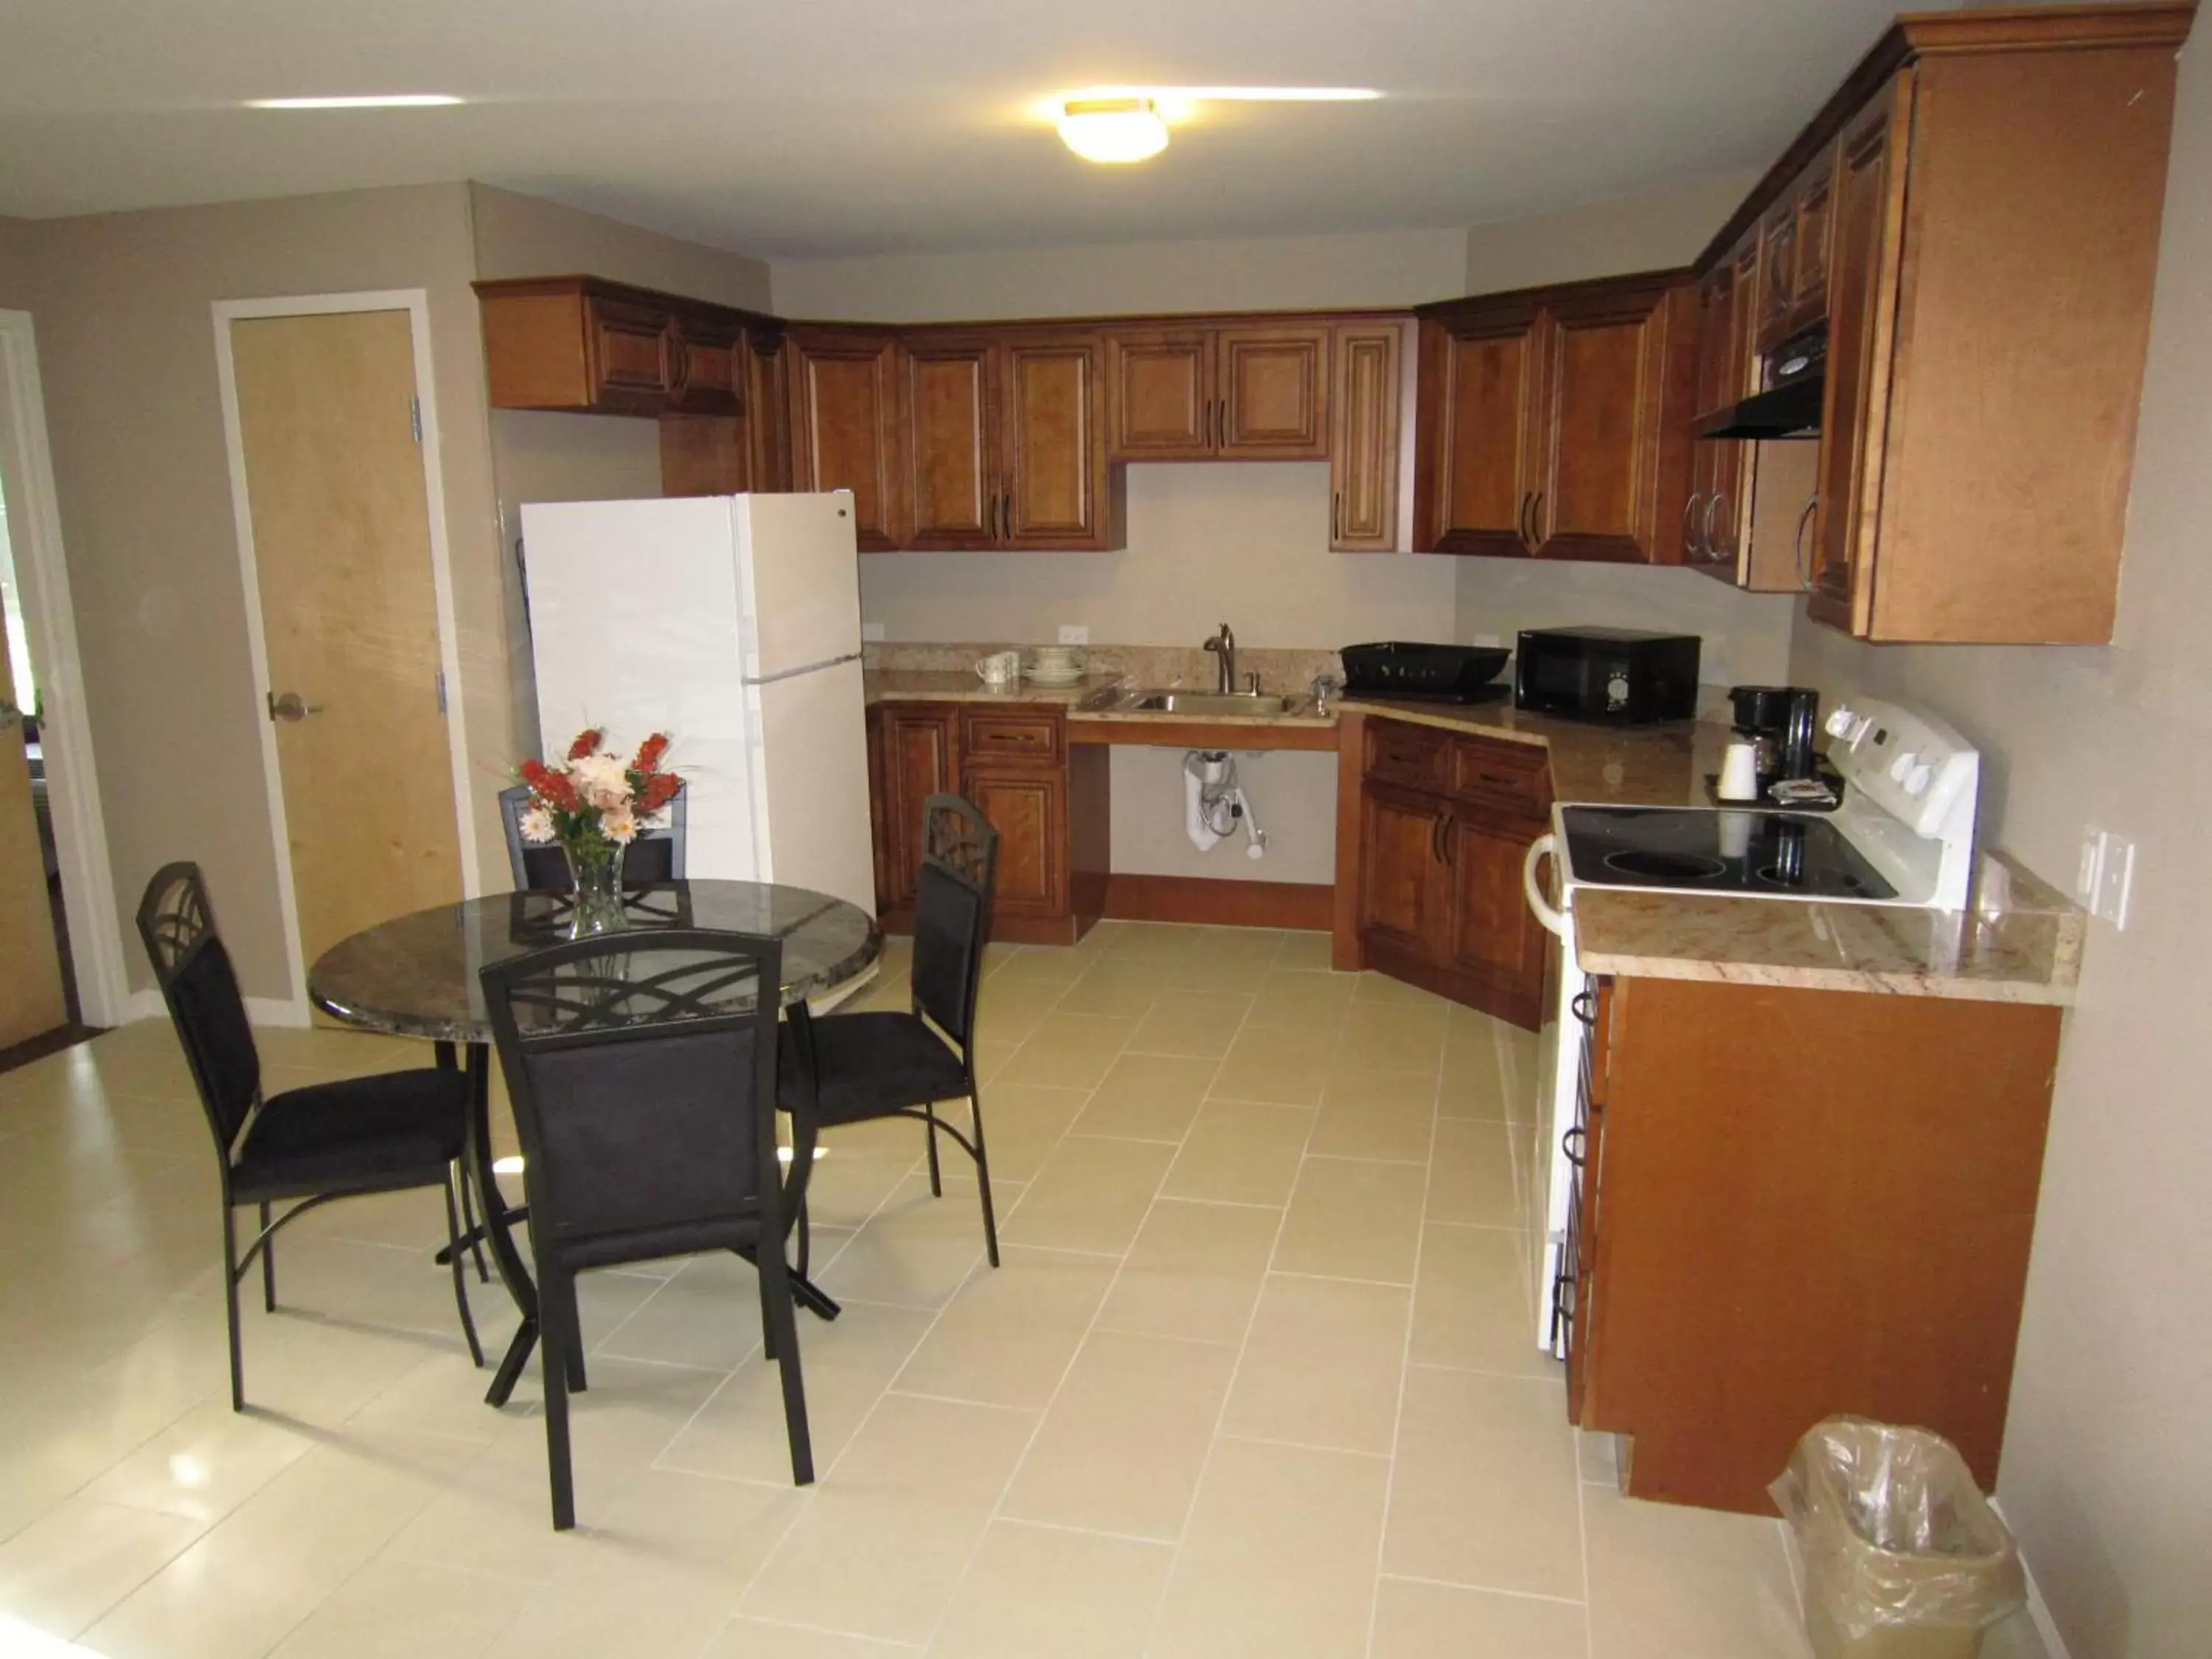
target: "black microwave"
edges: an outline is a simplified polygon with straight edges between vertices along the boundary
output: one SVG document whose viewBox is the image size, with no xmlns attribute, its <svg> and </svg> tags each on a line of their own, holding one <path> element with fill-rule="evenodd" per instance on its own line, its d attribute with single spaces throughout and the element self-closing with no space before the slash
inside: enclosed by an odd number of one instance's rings
<svg viewBox="0 0 2212 1659">
<path fill-rule="evenodd" d="M 1603 627 L 1523 629 L 1518 635 L 1515 672 L 1515 703 L 1521 709 L 1611 724 L 1634 725 L 1693 718 L 1696 708 L 1701 643 L 1699 637 Z"/>
</svg>

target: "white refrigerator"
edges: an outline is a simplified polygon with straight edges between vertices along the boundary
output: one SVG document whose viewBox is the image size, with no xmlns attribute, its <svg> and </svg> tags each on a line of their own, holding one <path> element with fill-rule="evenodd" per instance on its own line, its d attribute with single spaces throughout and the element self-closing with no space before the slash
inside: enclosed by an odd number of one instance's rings
<svg viewBox="0 0 2212 1659">
<path fill-rule="evenodd" d="M 626 749 L 660 729 L 673 738 L 667 763 L 687 779 L 686 872 L 690 877 L 769 881 L 823 891 L 875 912 L 862 682 L 858 565 L 849 492 L 523 505 L 523 560 L 542 739 L 550 751 L 587 726 L 605 726 L 611 744 Z"/>
</svg>

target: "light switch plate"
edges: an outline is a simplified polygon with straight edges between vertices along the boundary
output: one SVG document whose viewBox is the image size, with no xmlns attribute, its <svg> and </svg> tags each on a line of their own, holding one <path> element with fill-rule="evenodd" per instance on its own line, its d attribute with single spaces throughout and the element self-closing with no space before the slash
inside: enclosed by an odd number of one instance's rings
<svg viewBox="0 0 2212 1659">
<path fill-rule="evenodd" d="M 1058 629 L 1058 644 L 1074 646 L 1087 646 L 1089 642 L 1089 630 L 1087 625 L 1077 624 L 1060 624 Z"/>
<path fill-rule="evenodd" d="M 2135 847 L 2131 842 L 2108 832 L 2104 836 L 2100 861 L 2094 913 L 2112 922 L 2117 928 L 2124 929 L 2130 900 L 2135 860 Z"/>
<path fill-rule="evenodd" d="M 863 642 L 880 642 L 885 640 L 885 628 L 883 623 L 875 622 L 863 622 L 861 629 Z"/>
</svg>

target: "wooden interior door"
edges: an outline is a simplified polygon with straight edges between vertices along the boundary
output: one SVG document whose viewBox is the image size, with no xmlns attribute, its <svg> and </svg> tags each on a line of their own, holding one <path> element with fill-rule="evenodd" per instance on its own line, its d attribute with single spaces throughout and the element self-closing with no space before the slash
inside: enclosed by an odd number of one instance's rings
<svg viewBox="0 0 2212 1659">
<path fill-rule="evenodd" d="M 985 340 L 922 337 L 908 346 L 904 354 L 904 415 L 909 467 L 910 521 L 902 544 L 917 549 L 976 549 L 1000 541 L 1000 483 L 996 476 L 997 445 L 991 393 L 992 346 Z"/>
<path fill-rule="evenodd" d="M 230 337 L 271 707 L 297 716 L 274 720 L 301 945 L 307 963 L 346 936 L 398 915 L 460 899 L 462 882 L 430 550 L 429 512 L 421 452 L 414 434 L 416 387 L 410 315 L 401 310 L 234 320 Z"/>
<path fill-rule="evenodd" d="M 1388 551 L 1397 547 L 1401 369 L 1404 329 L 1388 323 L 1340 326 L 1334 341 L 1328 414 L 1333 433 L 1329 447 L 1332 463 L 1331 548 L 1337 550 Z"/>
<path fill-rule="evenodd" d="M 793 358 L 790 373 L 793 489 L 801 491 L 850 490 L 854 497 L 855 544 L 863 551 L 896 550 L 903 519 L 899 475 L 896 343 L 890 335 L 811 331 L 789 337 L 784 351 Z"/>
<path fill-rule="evenodd" d="M 1224 455 L 1255 459 L 1322 459 L 1328 454 L 1328 328 L 1325 324 L 1305 326 L 1232 326 L 1218 331 L 1217 356 L 1219 383 L 1215 436 L 1217 451 Z"/>
<path fill-rule="evenodd" d="M 0 973 L 0 1049 L 8 1048 L 62 1026 L 68 1019 L 52 922 L 42 847 L 38 830 L 19 702 L 27 702 L 30 693 L 15 688 L 6 653 L 0 650 L 0 961 L 8 964 Z"/>
<path fill-rule="evenodd" d="M 1103 453 L 1097 429 L 1101 350 L 1095 336 L 1010 340 L 1001 349 L 1004 540 L 1019 548 L 1103 549 L 1109 544 Z"/>
<path fill-rule="evenodd" d="M 1211 330 L 1119 330 L 1109 337 L 1109 369 L 1111 404 L 1110 450 L 1115 460 L 1202 459 L 1213 454 L 1214 386 L 1214 337 Z"/>
<path fill-rule="evenodd" d="M 1424 440 L 1417 458 L 1415 546 L 1422 551 L 1525 557 L 1530 551 L 1527 518 L 1532 495 L 1529 439 L 1536 412 L 1539 366 L 1535 339 L 1537 316 L 1534 306 L 1444 323 L 1425 321 L 1420 325 L 1419 413 L 1416 425 Z"/>
<path fill-rule="evenodd" d="M 1573 301 L 1549 309 L 1541 335 L 1545 362 L 1538 468 L 1530 515 L 1539 556 L 1641 563 L 1659 558 L 1654 514 L 1668 313 L 1663 290 L 1644 295 Z"/>
</svg>

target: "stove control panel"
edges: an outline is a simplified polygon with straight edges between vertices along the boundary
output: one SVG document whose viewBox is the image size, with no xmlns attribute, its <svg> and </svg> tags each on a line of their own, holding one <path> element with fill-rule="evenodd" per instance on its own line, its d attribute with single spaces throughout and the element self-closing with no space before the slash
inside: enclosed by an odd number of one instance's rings
<svg viewBox="0 0 2212 1659">
<path fill-rule="evenodd" d="M 1954 730 L 1938 720 L 1893 704 L 1865 699 L 1834 707 L 1825 723 L 1831 740 L 1827 756 L 1850 786 L 1924 838 L 1936 838 L 1954 830 L 1954 811 L 1963 805 L 1969 829 L 1978 784 L 1978 752 Z"/>
</svg>

